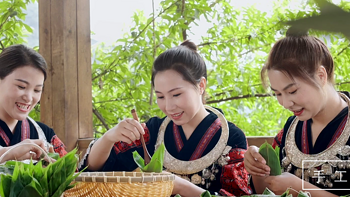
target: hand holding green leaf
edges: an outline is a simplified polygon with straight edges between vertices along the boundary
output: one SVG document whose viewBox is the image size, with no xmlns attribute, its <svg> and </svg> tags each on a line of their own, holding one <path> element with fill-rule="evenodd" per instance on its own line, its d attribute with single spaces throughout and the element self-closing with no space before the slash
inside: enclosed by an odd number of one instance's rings
<svg viewBox="0 0 350 197">
<path fill-rule="evenodd" d="M 259 151 L 259 152 L 266 161 L 266 163 L 270 168 L 270 175 L 276 176 L 281 174 L 281 168 L 279 158 L 279 147 L 277 151 L 275 151 L 271 145 L 268 143 L 266 142 L 260 146 Z"/>
</svg>

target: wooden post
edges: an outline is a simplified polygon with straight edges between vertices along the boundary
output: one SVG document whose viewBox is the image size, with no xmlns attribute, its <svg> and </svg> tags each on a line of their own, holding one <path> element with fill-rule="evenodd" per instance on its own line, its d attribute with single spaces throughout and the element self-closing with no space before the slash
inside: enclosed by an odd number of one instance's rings
<svg viewBox="0 0 350 197">
<path fill-rule="evenodd" d="M 49 69 L 47 78 L 41 100 L 41 121 L 54 129 L 55 132 L 64 143 L 69 151 L 76 147 L 78 139 L 93 137 L 92 120 L 92 100 L 91 65 L 91 49 L 90 26 L 90 0 L 39 0 L 39 51 L 47 61 Z"/>
</svg>

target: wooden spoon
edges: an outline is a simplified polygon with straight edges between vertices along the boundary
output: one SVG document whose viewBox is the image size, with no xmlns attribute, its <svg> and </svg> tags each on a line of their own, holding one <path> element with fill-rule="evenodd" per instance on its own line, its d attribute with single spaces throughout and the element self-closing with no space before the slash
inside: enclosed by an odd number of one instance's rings
<svg viewBox="0 0 350 197">
<path fill-rule="evenodd" d="M 149 164 L 151 159 L 151 157 L 147 149 L 143 135 L 141 135 L 141 142 L 143 147 L 144 153 L 144 161 L 145 165 Z M 139 121 L 137 114 L 135 109 L 132 109 L 131 112 L 133 116 L 134 120 Z"/>
</svg>

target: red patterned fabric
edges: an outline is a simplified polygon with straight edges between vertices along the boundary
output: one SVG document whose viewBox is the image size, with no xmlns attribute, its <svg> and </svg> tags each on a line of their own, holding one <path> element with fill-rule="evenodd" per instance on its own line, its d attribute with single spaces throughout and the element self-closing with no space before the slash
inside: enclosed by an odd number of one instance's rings
<svg viewBox="0 0 350 197">
<path fill-rule="evenodd" d="M 4 130 L 0 127 L 0 137 L 3 139 L 7 146 L 9 146 L 10 142 L 10 140 L 8 136 L 6 134 Z"/>
<path fill-rule="evenodd" d="M 184 145 L 184 144 L 181 138 L 180 132 L 178 127 L 174 122 L 173 125 L 173 131 L 176 147 L 178 152 L 180 152 Z"/>
<path fill-rule="evenodd" d="M 60 157 L 62 157 L 67 154 L 67 151 L 65 150 L 65 146 L 61 140 L 57 137 L 57 135 L 53 136 L 51 140 L 51 144 L 53 145 L 54 151 L 60 155 Z"/>
<path fill-rule="evenodd" d="M 136 147 L 141 147 L 142 145 L 141 140 L 136 140 L 136 141 L 129 144 L 124 142 L 116 142 L 114 145 L 114 149 L 116 154 L 118 154 L 124 152 L 125 152 L 130 149 Z M 145 143 L 148 144 L 150 140 L 150 133 L 147 127 L 145 127 L 144 132 L 145 130 L 145 134 L 143 136 L 145 140 Z"/>
<path fill-rule="evenodd" d="M 207 130 L 205 134 L 202 137 L 196 148 L 195 152 L 192 155 L 190 159 L 190 161 L 192 161 L 200 158 L 207 147 L 217 132 L 221 127 L 221 122 L 219 118 L 217 118 L 211 125 Z"/>
<path fill-rule="evenodd" d="M 280 131 L 279 132 L 274 139 L 272 146 L 274 149 L 276 146 L 280 146 L 281 144 L 282 139 L 284 130 L 283 129 Z"/>
<path fill-rule="evenodd" d="M 30 127 L 29 123 L 27 119 L 25 119 L 22 121 L 21 128 L 21 132 L 22 130 L 21 137 L 21 141 L 23 141 L 27 139 L 30 139 Z"/>
<path fill-rule="evenodd" d="M 21 128 L 21 141 L 25 140 L 26 139 L 30 139 L 30 128 L 29 123 L 27 119 L 25 119 L 22 121 Z M 10 140 L 9 138 L 3 129 L 0 126 L 0 137 L 3 139 L 7 146 L 11 145 L 10 144 Z"/>
<path fill-rule="evenodd" d="M 308 142 L 307 129 L 307 121 L 305 121 L 303 122 L 302 133 L 302 137 L 301 142 L 302 140 L 302 152 L 306 154 L 309 154 L 309 146 Z"/>
<path fill-rule="evenodd" d="M 220 195 L 229 196 L 235 196 L 250 195 L 252 192 L 251 188 L 248 185 L 248 173 L 245 168 L 243 163 L 244 155 L 246 151 L 245 149 L 235 148 L 236 149 L 231 149 L 231 150 L 228 155 L 230 158 L 227 165 L 223 166 L 220 180 L 222 185 L 222 189 L 219 191 Z"/>
</svg>

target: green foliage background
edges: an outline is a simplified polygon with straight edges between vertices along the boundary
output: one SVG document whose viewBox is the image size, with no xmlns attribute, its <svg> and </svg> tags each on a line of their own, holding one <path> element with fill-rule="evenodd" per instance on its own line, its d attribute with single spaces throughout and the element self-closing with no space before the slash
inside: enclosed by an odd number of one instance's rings
<svg viewBox="0 0 350 197">
<path fill-rule="evenodd" d="M 306 2 L 294 11 L 287 6 L 293 1 L 289 0 L 274 1 L 273 13 L 262 12 L 254 7 L 239 9 L 232 6 L 229 0 L 165 0 L 160 3 L 161 8 L 149 16 L 145 16 L 141 10 L 133 14 L 133 26 L 127 34 L 117 40 L 113 46 L 107 46 L 103 44 L 93 47 L 92 54 L 93 58 L 92 67 L 94 130 L 97 137 L 126 117 L 131 117 L 130 110 L 135 106 L 142 121 L 146 121 L 153 116 L 164 116 L 157 106 L 150 84 L 152 61 L 166 49 L 179 45 L 184 40 L 194 37 L 191 30 L 200 21 L 204 20 L 211 25 L 198 44 L 199 53 L 205 58 L 208 69 L 207 104 L 221 109 L 225 112 L 226 118 L 234 123 L 249 135 L 275 135 L 282 127 L 288 117 L 292 114 L 279 105 L 276 99 L 262 88 L 260 78 L 260 69 L 265 62 L 268 52 L 276 41 L 284 36 L 287 28 L 281 21 L 286 21 L 320 13 L 313 1 Z M 14 43 L 24 43 L 23 36 L 31 32 L 31 28 L 23 24 L 25 5 L 30 1 L 16 0 L 0 1 L 0 23 L 2 27 L 0 31 L 2 38 L 0 43 L 2 48 Z M 350 81 L 348 77 L 350 73 L 349 60 L 350 56 L 349 41 L 342 35 L 311 31 L 309 33 L 318 37 L 325 41 L 335 59 L 336 89 L 350 91 Z M 350 2 L 342 1 L 339 6 L 346 10 L 350 10 Z M 31 116 L 38 119 L 38 111 L 32 111 Z"/>
</svg>

